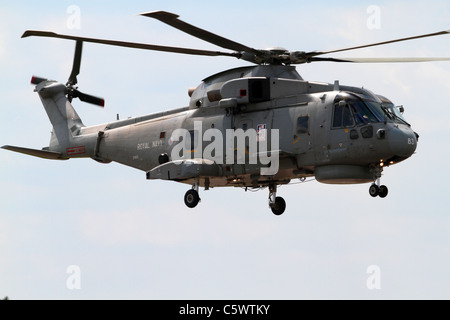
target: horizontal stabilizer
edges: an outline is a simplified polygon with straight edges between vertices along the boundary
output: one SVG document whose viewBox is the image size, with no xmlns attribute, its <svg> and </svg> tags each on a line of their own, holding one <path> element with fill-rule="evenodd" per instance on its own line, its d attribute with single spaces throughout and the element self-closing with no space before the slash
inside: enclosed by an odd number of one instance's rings
<svg viewBox="0 0 450 320">
<path fill-rule="evenodd" d="M 39 150 L 20 147 L 10 146 L 7 145 L 2 147 L 4 149 L 24 154 L 41 158 L 55 160 L 67 160 L 69 159 L 63 157 L 61 153 L 43 150 Z"/>
</svg>

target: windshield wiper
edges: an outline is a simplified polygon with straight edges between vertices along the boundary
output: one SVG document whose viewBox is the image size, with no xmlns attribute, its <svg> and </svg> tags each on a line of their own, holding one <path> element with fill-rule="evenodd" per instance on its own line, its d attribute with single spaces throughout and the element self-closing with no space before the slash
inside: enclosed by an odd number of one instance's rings
<svg viewBox="0 0 450 320">
<path fill-rule="evenodd" d="M 387 107 L 382 105 L 381 107 L 382 109 L 387 115 L 390 119 L 395 121 L 396 120 L 400 121 L 402 124 L 406 124 L 407 126 L 411 127 L 411 125 L 403 119 L 397 115 L 391 109 Z"/>
</svg>

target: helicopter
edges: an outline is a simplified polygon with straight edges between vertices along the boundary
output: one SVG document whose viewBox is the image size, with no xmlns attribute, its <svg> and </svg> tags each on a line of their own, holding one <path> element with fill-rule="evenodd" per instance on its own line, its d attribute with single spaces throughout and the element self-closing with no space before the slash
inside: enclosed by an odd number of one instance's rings
<svg viewBox="0 0 450 320">
<path fill-rule="evenodd" d="M 145 172 L 147 180 L 167 180 L 186 184 L 192 187 L 184 194 L 184 202 L 188 208 L 195 208 L 200 202 L 199 188 L 234 187 L 255 190 L 269 188 L 268 206 L 275 215 L 282 215 L 286 209 L 286 201 L 277 194 L 277 188 L 296 179 L 303 181 L 310 177 L 327 184 L 370 184 L 369 196 L 384 198 L 389 194 L 388 188 L 381 184 L 383 169 L 408 159 L 416 152 L 419 136 L 404 117 L 404 107 L 395 105 L 390 99 L 366 89 L 342 85 L 337 80 L 334 84 L 303 80 L 294 65 L 317 62 L 356 63 L 388 63 L 450 61 L 450 58 L 332 58 L 330 54 L 424 38 L 450 34 L 450 30 L 329 51 L 289 51 L 280 47 L 256 49 L 220 36 L 180 20 L 178 14 L 162 11 L 154 11 L 140 14 L 145 17 L 156 19 L 185 33 L 230 51 L 214 51 L 82 37 L 32 30 L 25 31 L 22 38 L 33 36 L 71 40 L 76 42 L 72 71 L 66 84 L 44 78 L 33 76 L 31 80 L 53 127 L 48 148 L 35 149 L 6 145 L 3 149 L 41 158 L 55 160 L 66 160 L 74 158 L 90 158 L 102 164 L 116 162 Z M 197 87 L 188 89 L 190 101 L 187 106 L 152 114 L 86 127 L 72 105 L 73 98 L 104 108 L 105 99 L 78 91 L 77 85 L 84 42 L 181 54 L 217 57 L 231 57 L 251 62 L 251 66 L 230 69 L 205 78 Z"/>
</svg>

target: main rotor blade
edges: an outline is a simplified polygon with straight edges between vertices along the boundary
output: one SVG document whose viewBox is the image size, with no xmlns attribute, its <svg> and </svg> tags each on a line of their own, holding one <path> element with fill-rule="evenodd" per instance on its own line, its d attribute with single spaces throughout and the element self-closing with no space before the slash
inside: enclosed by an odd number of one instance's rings
<svg viewBox="0 0 450 320">
<path fill-rule="evenodd" d="M 215 51 L 202 50 L 185 48 L 164 46 L 119 41 L 102 39 L 89 38 L 66 35 L 58 34 L 53 32 L 41 31 L 27 30 L 22 36 L 22 38 L 33 36 L 56 38 L 64 39 L 87 42 L 116 46 L 148 50 L 159 51 L 192 55 L 211 56 L 227 56 L 232 57 L 239 58 L 242 56 L 238 53 L 230 53 Z"/>
<path fill-rule="evenodd" d="M 67 85 L 68 85 L 72 86 L 77 84 L 77 76 L 79 75 L 80 71 L 82 52 L 82 50 L 83 42 L 78 40 L 76 43 L 74 59 L 72 71 L 67 83 Z"/>
<path fill-rule="evenodd" d="M 353 50 L 371 47 L 383 45 L 393 43 L 412 40 L 417 39 L 430 37 L 442 35 L 450 34 L 450 30 L 445 30 L 447 31 L 442 31 L 434 33 L 404 38 L 387 41 L 376 43 L 358 46 L 339 49 L 335 50 L 325 51 L 315 51 L 307 53 L 306 52 L 306 56 L 311 57 L 327 54 L 340 52 Z"/>
<path fill-rule="evenodd" d="M 439 57 L 429 58 L 421 57 L 385 58 L 340 58 L 314 57 L 310 59 L 310 62 L 320 62 L 327 61 L 332 62 L 355 63 L 410 63 L 425 62 L 446 61 L 450 61 L 450 57 Z"/>
<path fill-rule="evenodd" d="M 161 11 L 155 11 L 153 12 L 143 13 L 140 15 L 144 16 L 157 19 L 164 23 L 193 36 L 226 49 L 233 50 L 239 52 L 246 52 L 251 53 L 260 56 L 261 52 L 255 49 L 236 42 L 220 36 L 208 31 L 199 28 L 178 19 L 180 17 L 177 15 L 169 12 Z"/>
</svg>

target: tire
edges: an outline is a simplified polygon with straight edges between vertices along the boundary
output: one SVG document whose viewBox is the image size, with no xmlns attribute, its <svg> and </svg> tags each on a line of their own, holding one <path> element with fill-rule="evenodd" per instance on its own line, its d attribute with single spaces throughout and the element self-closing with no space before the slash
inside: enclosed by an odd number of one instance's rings
<svg viewBox="0 0 450 320">
<path fill-rule="evenodd" d="M 383 185 L 379 187 L 379 197 L 384 198 L 386 198 L 388 194 L 388 188 L 385 186 Z"/>
<path fill-rule="evenodd" d="M 271 207 L 272 213 L 278 216 L 282 215 L 285 211 L 286 207 L 286 203 L 284 199 L 281 197 L 276 197 L 275 202 L 276 203 L 272 206 Z"/>
<path fill-rule="evenodd" d="M 187 207 L 191 208 L 195 208 L 198 204 L 200 200 L 198 192 L 192 189 L 192 190 L 187 191 L 184 197 L 184 201 Z"/>
<path fill-rule="evenodd" d="M 380 192 L 380 188 L 377 185 L 373 184 L 369 189 L 369 193 L 373 198 L 374 196 L 374 198 L 378 196 Z"/>
</svg>

